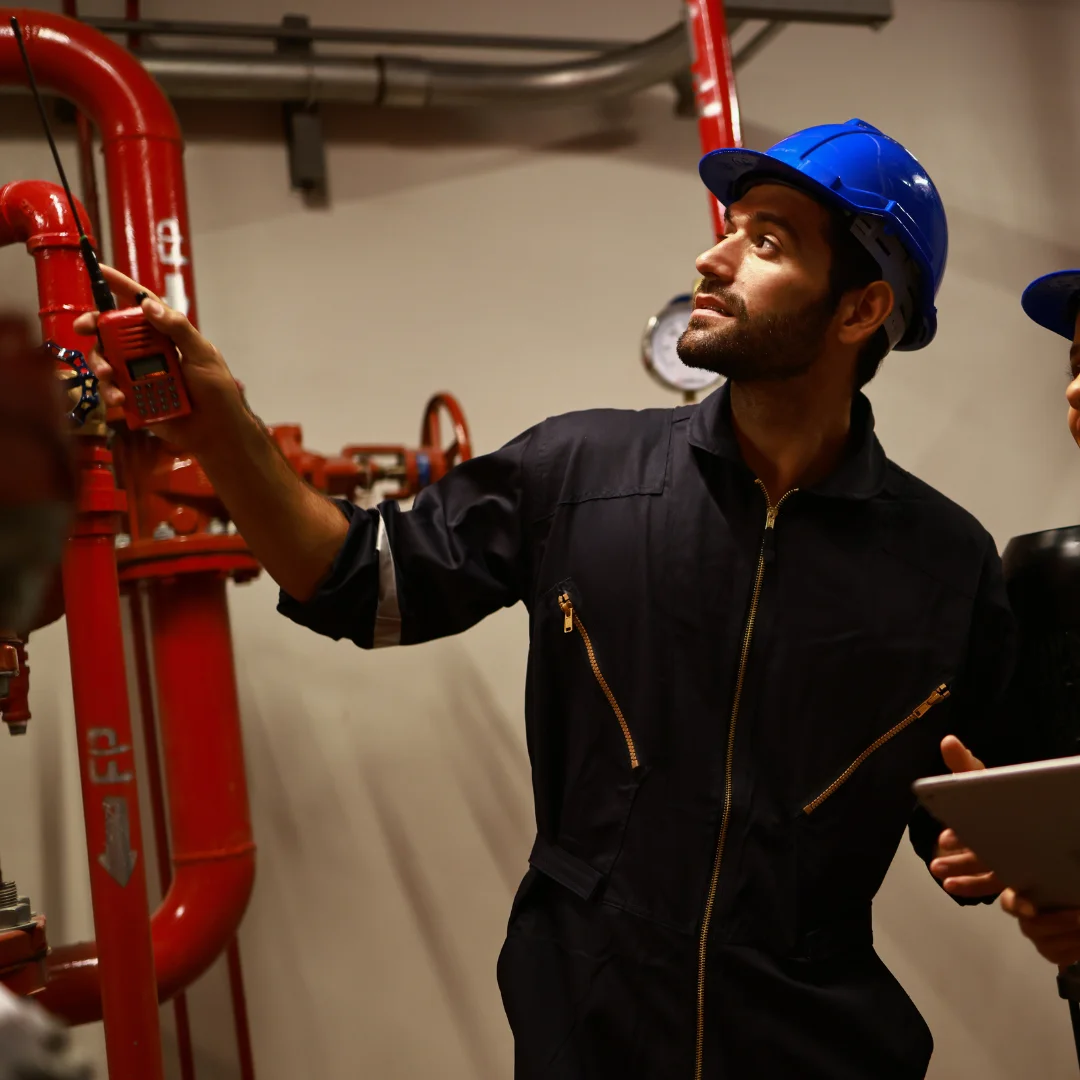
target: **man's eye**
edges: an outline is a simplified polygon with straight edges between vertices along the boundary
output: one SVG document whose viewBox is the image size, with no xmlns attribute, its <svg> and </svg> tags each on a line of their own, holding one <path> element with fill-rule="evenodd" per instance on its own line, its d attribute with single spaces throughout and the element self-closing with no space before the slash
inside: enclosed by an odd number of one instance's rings
<svg viewBox="0 0 1080 1080">
<path fill-rule="evenodd" d="M 774 239 L 769 236 L 764 235 L 756 238 L 755 243 L 758 247 L 766 250 L 779 251 L 779 246 Z"/>
</svg>

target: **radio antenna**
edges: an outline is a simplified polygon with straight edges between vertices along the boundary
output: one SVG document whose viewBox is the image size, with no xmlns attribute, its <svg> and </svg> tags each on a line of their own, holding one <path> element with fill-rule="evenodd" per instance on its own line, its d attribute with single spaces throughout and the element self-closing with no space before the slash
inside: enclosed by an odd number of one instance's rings
<svg viewBox="0 0 1080 1080">
<path fill-rule="evenodd" d="M 50 126 L 44 105 L 26 49 L 23 34 L 17 18 L 12 15 L 10 22 L 26 71 L 31 89 L 57 170 L 59 174 L 79 236 L 79 245 L 88 274 L 95 303 L 100 312 L 116 310 L 116 302 L 101 271 L 99 261 L 81 222 Z"/>
</svg>

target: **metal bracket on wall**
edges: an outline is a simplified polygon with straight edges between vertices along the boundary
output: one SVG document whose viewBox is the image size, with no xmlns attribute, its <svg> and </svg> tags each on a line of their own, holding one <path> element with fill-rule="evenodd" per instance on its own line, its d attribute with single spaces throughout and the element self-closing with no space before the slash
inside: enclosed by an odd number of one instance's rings
<svg viewBox="0 0 1080 1080">
<path fill-rule="evenodd" d="M 325 199 L 327 191 L 327 174 L 325 148 L 321 117 L 317 101 L 310 97 L 306 100 L 285 101 L 281 107 L 287 146 L 291 187 L 316 201 Z M 295 36 L 282 36 L 275 41 L 275 52 L 279 55 L 297 58 L 310 58 L 314 52 L 311 37 L 302 33 Z M 281 20 L 283 28 L 310 32 L 310 20 L 306 15 L 286 14 Z"/>
</svg>

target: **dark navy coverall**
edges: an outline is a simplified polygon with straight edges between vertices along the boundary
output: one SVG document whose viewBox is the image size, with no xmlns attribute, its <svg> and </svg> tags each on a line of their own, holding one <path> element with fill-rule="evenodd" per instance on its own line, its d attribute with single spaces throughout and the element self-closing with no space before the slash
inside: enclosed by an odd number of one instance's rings
<svg viewBox="0 0 1080 1080">
<path fill-rule="evenodd" d="M 854 402 L 850 451 L 828 480 L 771 504 L 742 459 L 731 428 L 729 395 L 723 388 L 700 405 L 640 412 L 592 411 L 548 419 L 493 454 L 469 461 L 420 494 L 409 512 L 390 502 L 370 511 L 343 504 L 351 529 L 329 577 L 306 604 L 282 594 L 279 609 L 299 624 L 365 646 L 424 641 L 462 631 L 499 607 L 523 602 L 531 615 L 526 717 L 538 834 L 514 903 L 497 975 L 515 1040 L 516 1080 L 754 1080 L 914 1080 L 925 1075 L 933 1042 L 920 1013 L 872 949 L 871 904 L 906 828 L 921 857 L 930 858 L 940 827 L 914 806 L 912 780 L 944 771 L 938 741 L 953 732 L 990 763 L 1016 758 L 1015 740 L 996 719 L 1013 660 L 1015 633 L 994 541 L 971 515 L 885 458 L 864 396 Z"/>
</svg>

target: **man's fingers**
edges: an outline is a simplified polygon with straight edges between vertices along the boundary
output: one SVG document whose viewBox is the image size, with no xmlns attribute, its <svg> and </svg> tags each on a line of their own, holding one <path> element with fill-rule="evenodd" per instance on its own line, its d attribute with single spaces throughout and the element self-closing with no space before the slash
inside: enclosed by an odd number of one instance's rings
<svg viewBox="0 0 1080 1080">
<path fill-rule="evenodd" d="M 1003 883 L 992 873 L 985 873 L 980 875 L 947 877 L 942 881 L 943 888 L 951 895 L 966 898 L 978 898 L 990 896 L 997 896 L 1004 888 Z"/>
<path fill-rule="evenodd" d="M 142 304 L 142 309 L 151 325 L 166 334 L 178 347 L 185 363 L 195 365 L 219 359 L 216 349 L 190 322 L 184 315 L 154 299 L 145 299 Z"/>
<path fill-rule="evenodd" d="M 135 306 L 137 296 L 143 312 L 152 326 L 166 334 L 179 348 L 185 361 L 198 364 L 201 359 L 216 358 L 216 350 L 194 327 L 185 316 L 164 304 L 156 294 L 131 278 L 109 266 L 102 264 L 100 268 L 120 307 Z M 74 325 L 77 332 L 87 334 L 96 333 L 98 313 L 86 313 L 78 317 Z"/>
<path fill-rule="evenodd" d="M 1070 911 L 1041 914 L 1031 917 L 1020 917 L 1019 922 L 1023 933 L 1033 941 L 1045 940 L 1068 934 L 1080 937 L 1080 915 L 1075 911 Z"/>
<path fill-rule="evenodd" d="M 99 391 L 103 400 L 107 406 L 114 407 L 122 406 L 125 400 L 123 393 L 112 383 L 112 369 L 95 349 L 86 358 L 89 366 L 99 381 Z"/>
<path fill-rule="evenodd" d="M 966 846 L 953 829 L 945 829 L 939 836 L 937 852 L 936 857 L 967 850 Z"/>
<path fill-rule="evenodd" d="M 1080 962 L 1080 934 L 1075 933 L 1047 939 L 1032 941 L 1036 949 L 1046 960 L 1061 967 L 1067 967 Z"/>
<path fill-rule="evenodd" d="M 1013 889 L 1009 888 L 1002 893 L 1000 902 L 1003 910 L 1017 918 L 1028 918 L 1036 916 L 1038 912 L 1036 906 L 1029 900 L 1021 896 Z"/>
<path fill-rule="evenodd" d="M 101 264 L 102 273 L 111 290 L 116 297 L 120 307 L 129 307 L 135 305 L 137 295 L 144 294 L 160 302 L 160 298 L 147 288 L 126 275 L 105 264 Z"/>
<path fill-rule="evenodd" d="M 77 317 L 72 325 L 75 332 L 82 335 L 93 336 L 96 332 L 98 314 L 95 310 L 94 312 L 85 312 Z"/>
<path fill-rule="evenodd" d="M 943 879 L 953 876 L 978 875 L 990 873 L 991 869 L 979 859 L 977 855 L 968 848 L 954 854 L 936 857 L 930 864 L 930 871 L 936 878 Z"/>
<path fill-rule="evenodd" d="M 967 749 L 960 739 L 953 735 L 948 735 L 942 741 L 940 749 L 945 763 L 951 772 L 958 773 L 981 770 L 985 768 L 984 764 Z"/>
</svg>

